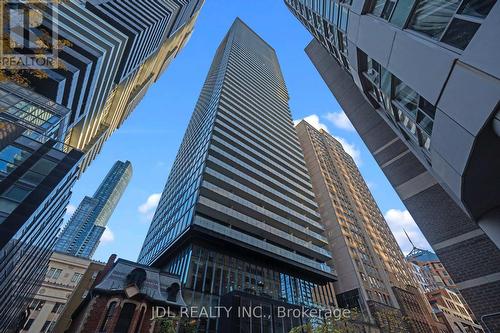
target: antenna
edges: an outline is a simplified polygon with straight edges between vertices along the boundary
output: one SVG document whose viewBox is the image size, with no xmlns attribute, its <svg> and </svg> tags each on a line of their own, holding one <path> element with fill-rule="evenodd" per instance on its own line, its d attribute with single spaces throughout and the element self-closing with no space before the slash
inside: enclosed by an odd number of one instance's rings
<svg viewBox="0 0 500 333">
<path fill-rule="evenodd" d="M 404 228 L 403 229 L 403 230 L 406 236 L 413 247 L 414 249 L 416 248 L 415 244 L 414 244 Z"/>
</svg>

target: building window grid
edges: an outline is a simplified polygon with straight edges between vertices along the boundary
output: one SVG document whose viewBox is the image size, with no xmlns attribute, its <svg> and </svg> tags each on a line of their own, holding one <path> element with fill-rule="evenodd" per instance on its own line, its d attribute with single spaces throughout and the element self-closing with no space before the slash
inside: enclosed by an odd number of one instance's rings
<svg viewBox="0 0 500 333">
<path fill-rule="evenodd" d="M 255 294 L 260 293 L 278 300 L 284 300 L 293 304 L 318 307 L 328 305 L 327 300 L 332 300 L 332 291 L 326 288 L 321 301 L 314 299 L 314 289 L 321 289 L 319 285 L 261 266 L 256 265 L 196 246 L 188 248 L 172 259 L 166 269 L 172 273 L 184 274 L 180 271 L 189 272 L 184 289 L 187 295 L 201 293 L 218 297 L 230 291 L 239 290 Z M 181 267 L 176 265 L 189 255 L 190 259 L 189 265 L 183 263 Z M 190 296 L 186 296 L 186 302 L 190 303 Z"/>
<path fill-rule="evenodd" d="M 438 42 L 442 45 L 458 53 L 462 52 L 466 47 L 475 34 L 497 0 L 486 0 L 481 2 L 477 2 L 469 0 L 414 0 L 410 1 L 402 0 L 372 0 L 370 13 L 387 21 L 403 29 L 407 29 L 427 38 Z M 432 14 L 435 14 L 434 21 L 432 19 Z M 422 18 L 422 22 L 418 21 Z"/>
<path fill-rule="evenodd" d="M 350 0 L 338 1 L 329 1 L 329 5 L 317 7 L 323 11 L 315 11 L 310 4 L 303 5 L 300 0 L 287 0 L 287 4 L 292 11 L 304 25 L 323 46 L 327 48 L 334 57 L 342 66 L 346 71 L 350 72 L 350 66 L 347 55 L 348 51 L 347 44 L 347 36 L 346 36 L 348 21 Z M 317 0 L 311 3 L 317 3 Z"/>
<path fill-rule="evenodd" d="M 371 58 L 366 57 L 367 61 L 366 71 L 363 74 L 367 88 L 367 94 L 373 98 L 385 112 L 387 116 L 400 130 L 408 140 L 418 147 L 423 148 L 419 150 L 424 152 L 424 156 L 429 160 L 432 131 L 436 107 L 430 103 Z"/>
</svg>

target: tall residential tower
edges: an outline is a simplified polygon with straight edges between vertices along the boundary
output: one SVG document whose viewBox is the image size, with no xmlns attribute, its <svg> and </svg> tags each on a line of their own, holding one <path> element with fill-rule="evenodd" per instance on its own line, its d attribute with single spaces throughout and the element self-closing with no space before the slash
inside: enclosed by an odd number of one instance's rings
<svg viewBox="0 0 500 333">
<path fill-rule="evenodd" d="M 325 263 L 331 259 L 327 244 L 302 152 L 294 129 L 288 104 L 288 94 L 274 49 L 240 20 L 236 19 L 217 51 L 161 198 L 139 257 L 139 262 L 163 268 L 182 277 L 184 298 L 187 304 L 219 305 L 221 296 L 231 292 L 243 292 L 242 305 L 260 302 L 253 297 L 309 306 L 328 305 L 334 302 L 334 292 L 330 283 L 334 278 L 331 268 Z M 200 323 L 200 331 L 214 332 L 218 324 L 215 320 Z M 293 323 L 282 318 L 275 318 L 277 327 L 288 332 Z M 252 325 L 270 325 L 269 319 L 253 318 Z M 271 303 L 266 303 L 263 310 L 272 313 Z M 251 325 L 249 320 L 240 324 L 246 326 Z"/>
<path fill-rule="evenodd" d="M 92 197 L 85 197 L 80 204 L 60 235 L 55 247 L 55 251 L 79 257 L 88 258 L 92 257 L 99 244 L 99 241 L 106 228 L 107 223 L 124 192 L 132 176 L 132 166 L 130 162 L 117 161 L 113 166 Z"/>
<path fill-rule="evenodd" d="M 468 0 L 284 0 L 289 8 L 315 38 L 305 50 L 437 254 L 477 317 L 482 318 L 491 331 L 500 331 L 500 315 L 496 307 L 500 298 L 500 165 L 500 67 L 497 60 L 500 56 L 500 41 L 497 36 L 500 17 L 500 3 L 495 0 L 472 1 Z"/>
<path fill-rule="evenodd" d="M 411 333 L 432 332 L 435 319 L 426 303 L 425 295 L 418 291 L 417 284 L 398 244 L 351 156 L 344 150 L 340 142 L 324 130 L 317 130 L 305 121 L 301 121 L 296 127 L 297 133 L 305 156 L 306 162 L 320 209 L 321 220 L 325 227 L 333 262 L 338 276 L 335 286 L 337 301 L 340 307 L 349 308 L 358 308 L 364 316 L 365 320 L 382 328 L 382 332 L 387 332 L 383 328 L 383 319 L 388 312 L 408 316 Z M 411 297 L 415 301 L 410 307 L 407 303 Z"/>
</svg>

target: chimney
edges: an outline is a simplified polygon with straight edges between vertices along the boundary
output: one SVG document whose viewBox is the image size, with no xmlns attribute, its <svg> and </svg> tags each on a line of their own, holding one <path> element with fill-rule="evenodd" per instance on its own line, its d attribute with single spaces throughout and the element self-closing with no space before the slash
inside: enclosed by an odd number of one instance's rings
<svg viewBox="0 0 500 333">
<path fill-rule="evenodd" d="M 114 265 L 117 258 L 117 256 L 116 254 L 112 254 L 109 258 L 105 266 L 98 274 L 92 286 L 92 288 L 93 288 L 100 283 L 101 283 L 105 276 L 107 275 Z"/>
</svg>

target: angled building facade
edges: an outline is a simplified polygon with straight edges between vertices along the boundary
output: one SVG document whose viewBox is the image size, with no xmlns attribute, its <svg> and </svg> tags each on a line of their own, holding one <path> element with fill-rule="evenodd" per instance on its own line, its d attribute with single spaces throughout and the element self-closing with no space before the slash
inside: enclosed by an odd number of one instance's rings
<svg viewBox="0 0 500 333">
<path fill-rule="evenodd" d="M 62 141 L 67 123 L 69 111 L 44 97 L 16 85 L 2 82 L 0 86 L 0 315 L 0 332 L 16 332 L 26 315 L 24 312 L 43 279 L 47 266 L 71 193 L 71 189 L 77 178 L 79 164 L 82 158 L 82 152 L 64 145 Z"/>
<path fill-rule="evenodd" d="M 55 246 L 55 251 L 79 257 L 88 258 L 92 257 L 99 244 L 100 239 L 106 228 L 107 223 L 124 192 L 132 176 L 132 166 L 130 162 L 117 161 L 113 166 L 93 196 L 84 198 L 71 218 L 63 230 Z"/>
<path fill-rule="evenodd" d="M 437 254 L 477 317 L 483 318 L 491 331 L 500 331 L 500 315 L 494 309 L 500 297 L 500 224 L 499 165 L 498 152 L 500 148 L 499 124 L 500 74 L 496 61 L 500 53 L 500 44 L 497 37 L 500 8 L 498 1 L 401 1 L 388 0 L 314 1 L 285 0 L 288 7 L 315 38 L 305 50 Z"/>
<path fill-rule="evenodd" d="M 353 159 L 343 148 L 340 142 L 324 130 L 317 130 L 304 120 L 295 126 L 304 153 L 307 167 L 311 176 L 314 191 L 320 208 L 321 220 L 325 227 L 330 250 L 332 254 L 332 265 L 335 265 L 338 279 L 335 283 L 337 302 L 341 308 L 358 308 L 368 323 L 377 325 L 384 333 L 383 319 L 387 312 L 404 314 L 411 318 L 412 332 L 432 332 L 434 319 L 429 308 L 425 306 L 426 300 L 424 295 L 418 291 L 416 282 L 399 246 Z M 419 308 L 424 316 L 412 316 L 407 312 L 416 312 L 401 302 L 412 298 L 420 301 L 415 301 L 414 308 Z"/>
<path fill-rule="evenodd" d="M 149 87 L 165 69 L 189 38 L 204 0 L 161 1 L 147 0 L 127 2 L 112 0 L 89 0 L 80 2 L 74 1 L 61 2 L 55 7 L 46 7 L 43 24 L 38 28 L 32 28 L 32 33 L 41 33 L 35 29 L 42 29 L 51 33 L 56 31 L 63 44 L 58 51 L 58 59 L 61 64 L 60 68 L 42 69 L 43 75 L 25 74 L 31 88 L 57 103 L 71 110 L 65 139 L 65 143 L 86 152 L 81 168 L 82 173 L 101 150 L 104 143 L 129 115 L 141 99 Z"/>
<path fill-rule="evenodd" d="M 220 297 L 232 291 L 240 291 L 256 297 L 262 296 L 298 305 L 313 306 L 335 304 L 334 292 L 330 282 L 334 279 L 331 268 L 326 264 L 331 258 L 327 245 L 303 156 L 293 126 L 288 103 L 288 95 L 276 54 L 271 47 L 238 18 L 218 48 L 199 99 L 168 179 L 139 257 L 139 262 L 163 268 L 170 272 L 181 275 L 184 299 L 189 305 L 220 305 Z M 199 332 L 215 332 L 219 324 L 215 319 L 199 322 Z M 276 323 L 282 332 L 288 332 L 293 323 L 282 318 Z M 270 305 L 264 311 L 272 311 Z"/>
</svg>

